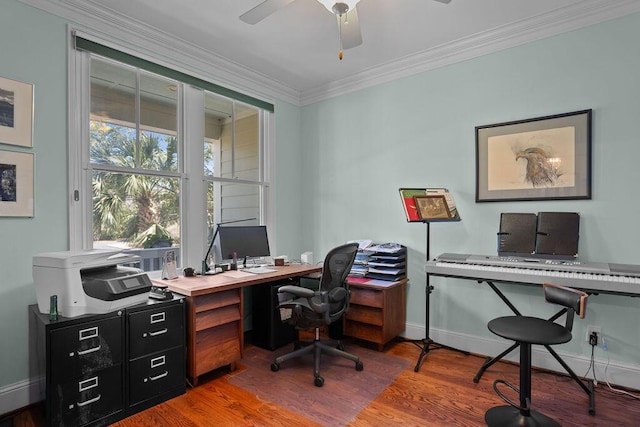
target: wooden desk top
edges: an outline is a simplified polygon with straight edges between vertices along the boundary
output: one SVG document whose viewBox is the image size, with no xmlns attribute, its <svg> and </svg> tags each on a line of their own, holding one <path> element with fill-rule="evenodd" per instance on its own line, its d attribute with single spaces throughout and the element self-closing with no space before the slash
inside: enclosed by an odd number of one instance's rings
<svg viewBox="0 0 640 427">
<path fill-rule="evenodd" d="M 323 269 L 321 265 L 288 264 L 284 266 L 270 266 L 267 268 L 275 270 L 274 272 L 262 273 L 251 273 L 243 270 L 229 271 L 212 275 L 200 275 L 193 277 L 186 277 L 180 276 L 176 279 L 168 280 L 161 280 L 157 279 L 151 280 L 155 283 L 167 286 L 171 291 L 191 297 L 201 295 L 242 287 L 294 277 L 303 276 L 313 273 L 319 272 Z"/>
</svg>

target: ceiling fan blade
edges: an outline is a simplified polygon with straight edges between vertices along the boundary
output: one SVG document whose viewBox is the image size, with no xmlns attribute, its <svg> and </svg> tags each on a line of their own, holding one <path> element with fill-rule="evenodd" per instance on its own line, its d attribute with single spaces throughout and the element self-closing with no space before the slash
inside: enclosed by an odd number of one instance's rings
<svg viewBox="0 0 640 427">
<path fill-rule="evenodd" d="M 441 3 L 448 4 L 452 1 L 450 0 L 434 0 Z"/>
<path fill-rule="evenodd" d="M 357 6 L 346 13 L 346 20 L 344 16 L 336 15 L 338 26 L 341 27 L 341 36 L 343 49 L 349 49 L 358 46 L 362 44 L 362 38 L 357 11 Z"/>
<path fill-rule="evenodd" d="M 264 19 L 275 12 L 279 9 L 285 6 L 294 1 L 295 0 L 266 0 L 239 16 L 240 20 L 252 25 L 257 23 Z"/>
</svg>

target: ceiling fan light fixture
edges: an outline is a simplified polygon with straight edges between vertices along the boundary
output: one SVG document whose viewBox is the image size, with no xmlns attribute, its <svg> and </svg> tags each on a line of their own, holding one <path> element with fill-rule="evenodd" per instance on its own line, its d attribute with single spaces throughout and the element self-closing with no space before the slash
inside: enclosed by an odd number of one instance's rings
<svg viewBox="0 0 640 427">
<path fill-rule="evenodd" d="M 321 4 L 325 6 L 326 9 L 333 13 L 337 15 L 342 15 L 353 9 L 360 0 L 318 0 Z"/>
</svg>

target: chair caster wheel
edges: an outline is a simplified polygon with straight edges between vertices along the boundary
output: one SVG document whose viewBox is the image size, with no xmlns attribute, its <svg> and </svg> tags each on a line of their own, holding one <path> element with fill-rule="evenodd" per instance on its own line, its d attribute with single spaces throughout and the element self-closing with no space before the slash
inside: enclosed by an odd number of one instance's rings
<svg viewBox="0 0 640 427">
<path fill-rule="evenodd" d="M 355 367 L 356 371 L 362 371 L 363 369 L 363 363 L 359 361 L 357 361 Z"/>
<path fill-rule="evenodd" d="M 278 363 L 274 362 L 275 363 L 272 363 L 270 367 L 271 367 L 271 371 L 276 372 L 280 369 L 280 365 Z"/>
<path fill-rule="evenodd" d="M 321 376 L 316 376 L 314 380 L 314 385 L 318 387 L 322 387 L 324 383 L 324 378 Z"/>
</svg>

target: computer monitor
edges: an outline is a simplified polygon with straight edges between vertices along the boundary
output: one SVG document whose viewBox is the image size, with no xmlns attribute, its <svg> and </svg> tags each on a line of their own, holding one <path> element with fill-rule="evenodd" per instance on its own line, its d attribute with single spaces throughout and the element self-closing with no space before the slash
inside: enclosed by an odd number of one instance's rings
<svg viewBox="0 0 640 427">
<path fill-rule="evenodd" d="M 270 256 L 270 252 L 266 226 L 221 226 L 219 229 L 219 237 L 220 251 L 222 259 L 232 259 L 234 252 L 238 259 L 249 258 L 266 257 Z"/>
</svg>

